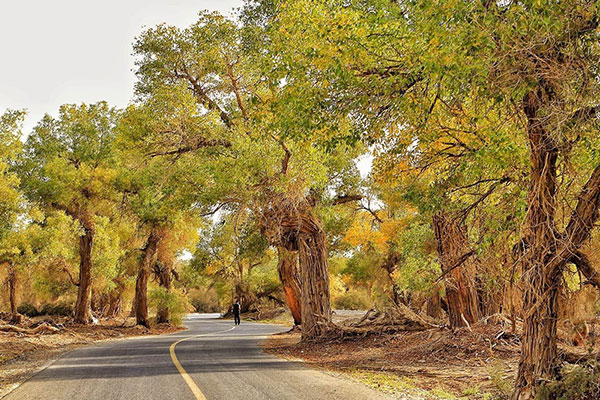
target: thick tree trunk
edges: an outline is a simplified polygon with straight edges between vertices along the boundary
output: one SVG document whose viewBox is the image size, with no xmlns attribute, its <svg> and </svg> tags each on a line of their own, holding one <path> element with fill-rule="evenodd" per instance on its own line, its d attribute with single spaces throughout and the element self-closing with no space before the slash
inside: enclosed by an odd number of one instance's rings
<svg viewBox="0 0 600 400">
<path fill-rule="evenodd" d="M 146 327 L 150 327 L 148 315 L 147 288 L 151 267 L 155 259 L 160 237 L 158 228 L 152 228 L 146 243 L 142 251 L 142 257 L 139 266 L 136 282 L 134 305 L 135 316 L 137 325 L 141 325 Z"/>
<path fill-rule="evenodd" d="M 7 281 L 9 292 L 9 297 L 10 313 L 11 317 L 10 322 L 14 324 L 21 322 L 21 317 L 17 310 L 17 304 L 16 293 L 17 281 L 16 268 L 12 262 L 7 262 L 6 264 L 8 275 Z"/>
<path fill-rule="evenodd" d="M 155 265 L 155 269 L 159 284 L 162 287 L 168 292 L 170 291 L 172 282 L 172 269 L 171 265 L 167 262 L 157 262 Z M 168 307 L 159 306 L 157 313 L 157 323 L 170 323 L 170 318 L 169 311 Z"/>
<path fill-rule="evenodd" d="M 403 304 L 408 306 L 410 303 L 410 293 L 404 293 L 400 288 L 396 282 L 394 276 L 395 271 L 397 270 L 398 264 L 401 260 L 401 256 L 395 251 L 389 250 L 385 260 L 382 267 L 386 272 L 391 285 L 392 293 L 391 297 L 394 304 L 397 305 Z"/>
<path fill-rule="evenodd" d="M 326 332 L 331 321 L 331 314 L 328 267 L 327 262 L 327 253 L 324 232 L 319 222 L 312 214 L 308 213 L 302 217 L 302 225 L 297 236 L 300 273 L 302 286 L 301 306 L 302 328 L 302 340 L 312 339 L 321 336 Z"/>
<path fill-rule="evenodd" d="M 82 223 L 84 230 L 84 234 L 80 236 L 79 247 L 79 255 L 80 259 L 79 270 L 78 293 L 74 311 L 74 319 L 75 323 L 88 324 L 91 320 L 90 300 L 92 281 L 92 253 L 94 234 L 94 230 L 92 225 L 88 223 Z"/>
<path fill-rule="evenodd" d="M 475 285 L 477 270 L 476 256 L 470 246 L 465 227 L 460 221 L 444 213 L 439 213 L 433 217 L 433 222 L 438 254 L 443 274 L 445 275 L 445 285 L 449 319 L 451 327 L 460 327 L 477 322 L 481 315 L 479 308 L 477 289 Z"/>
<path fill-rule="evenodd" d="M 300 280 L 300 309 L 303 340 L 312 339 L 322 335 L 326 332 L 331 322 L 331 312 L 325 234 L 318 219 L 313 214 L 314 200 L 309 196 L 300 203 L 292 202 L 285 198 L 276 198 L 272 200 L 268 207 L 261 207 L 261 231 L 274 247 L 283 247 L 289 251 L 298 251 L 298 264 Z"/>
<path fill-rule="evenodd" d="M 563 265 L 553 265 L 557 260 L 557 240 L 560 236 L 555 224 L 558 149 L 554 141 L 549 137 L 537 115 L 543 96 L 539 93 L 529 93 L 525 100 L 525 114 L 528 119 L 528 133 L 530 148 L 531 178 L 528 196 L 528 207 L 523 231 L 522 242 L 526 244 L 522 258 L 523 281 L 527 284 L 524 291 L 522 348 L 516 383 L 512 398 L 517 400 L 535 399 L 540 384 L 545 380 L 553 378 L 557 371 L 557 346 L 556 339 L 557 333 L 558 299 Z"/>
<path fill-rule="evenodd" d="M 279 274 L 287 304 L 293 317 L 295 325 L 300 325 L 302 321 L 301 304 L 301 286 L 297 263 L 298 257 L 297 252 L 288 250 L 281 246 L 278 246 L 278 259 L 279 257 L 278 268 Z"/>
</svg>

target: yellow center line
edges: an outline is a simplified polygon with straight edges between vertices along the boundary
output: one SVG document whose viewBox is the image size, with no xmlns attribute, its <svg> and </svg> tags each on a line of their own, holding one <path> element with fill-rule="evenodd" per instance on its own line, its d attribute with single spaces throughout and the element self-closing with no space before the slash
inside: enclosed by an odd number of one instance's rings
<svg viewBox="0 0 600 400">
<path fill-rule="evenodd" d="M 171 344 L 170 349 L 170 354 L 172 361 L 187 384 L 193 393 L 197 400 L 207 400 L 206 398 L 199 388 L 193 380 L 185 370 L 177 358 L 175 351 L 175 347 L 180 343 L 187 340 L 194 338 L 205 336 L 213 335 L 221 333 L 226 333 L 236 328 L 235 327 L 222 331 L 197 335 L 181 339 Z"/>
</svg>

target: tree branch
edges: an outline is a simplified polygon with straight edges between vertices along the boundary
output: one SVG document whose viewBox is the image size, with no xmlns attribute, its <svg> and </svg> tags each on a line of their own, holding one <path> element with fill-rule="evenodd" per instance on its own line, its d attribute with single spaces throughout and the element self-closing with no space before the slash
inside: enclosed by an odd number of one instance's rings
<svg viewBox="0 0 600 400">
<path fill-rule="evenodd" d="M 576 252 L 569 261 L 573 263 L 577 268 L 580 273 L 586 278 L 589 283 L 598 289 L 600 289 L 600 275 L 592 266 L 587 256 L 581 252 Z"/>
<path fill-rule="evenodd" d="M 565 230 L 563 247 L 557 254 L 567 260 L 589 237 L 591 231 L 599 216 L 600 200 L 600 165 L 598 165 L 582 189 L 578 197 L 578 201 Z"/>
<path fill-rule="evenodd" d="M 364 210 L 370 213 L 378 223 L 383 223 L 383 220 L 377 215 L 375 211 L 370 208 L 370 206 L 366 206 L 362 204 L 360 204 L 362 205 L 358 208 Z"/>
<path fill-rule="evenodd" d="M 459 259 L 453 266 L 442 272 L 442 274 L 436 279 L 435 283 L 437 283 L 441 281 L 445 276 L 455 269 L 459 267 L 469 258 L 477 252 L 475 250 L 471 250 L 471 251 L 466 253 L 462 255 Z"/>
<path fill-rule="evenodd" d="M 224 147 L 231 147 L 231 143 L 227 140 L 219 139 L 210 139 L 200 138 L 196 143 L 171 150 L 153 152 L 148 155 L 152 157 L 171 155 L 178 155 L 199 150 L 200 148 L 215 147 L 219 146 Z"/>
<path fill-rule="evenodd" d="M 68 275 L 69 279 L 74 286 L 80 286 L 80 284 L 77 280 L 76 282 L 73 277 L 69 271 L 66 267 L 63 267 L 63 271 Z"/>
<path fill-rule="evenodd" d="M 343 204 L 354 201 L 358 201 L 362 199 L 363 197 L 362 195 L 358 194 L 349 194 L 345 195 L 338 195 L 333 201 L 333 205 L 338 205 Z"/>
<path fill-rule="evenodd" d="M 183 76 L 176 73 L 176 76 L 183 77 L 187 79 L 192 86 L 193 91 L 197 98 L 207 106 L 209 110 L 217 111 L 221 119 L 225 125 L 230 129 L 233 125 L 232 121 L 230 117 L 214 100 L 209 97 L 205 91 L 194 77 L 193 78 L 184 65 L 183 67 Z"/>
<path fill-rule="evenodd" d="M 281 146 L 284 151 L 284 156 L 282 160 L 281 173 L 282 175 L 286 175 L 288 169 L 289 163 L 289 161 L 291 157 L 291 153 L 290 151 L 283 140 L 279 140 L 279 142 Z"/>
</svg>

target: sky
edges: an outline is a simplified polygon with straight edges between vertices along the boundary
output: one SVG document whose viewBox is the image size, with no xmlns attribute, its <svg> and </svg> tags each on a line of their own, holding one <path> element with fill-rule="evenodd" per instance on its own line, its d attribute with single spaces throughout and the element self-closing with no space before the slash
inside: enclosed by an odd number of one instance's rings
<svg viewBox="0 0 600 400">
<path fill-rule="evenodd" d="M 91 103 L 105 99 L 112 105 L 123 107 L 131 101 L 135 79 L 133 72 L 132 42 L 145 26 L 149 27 L 163 22 L 182 27 L 188 26 L 196 20 L 197 13 L 202 9 L 217 10 L 227 15 L 235 8 L 242 6 L 243 0 L 24 0 L 14 1 L 0 0 L 0 113 L 7 109 L 28 109 L 28 115 L 24 126 L 26 134 L 47 113 L 57 116 L 59 105 L 69 103 Z"/>
</svg>

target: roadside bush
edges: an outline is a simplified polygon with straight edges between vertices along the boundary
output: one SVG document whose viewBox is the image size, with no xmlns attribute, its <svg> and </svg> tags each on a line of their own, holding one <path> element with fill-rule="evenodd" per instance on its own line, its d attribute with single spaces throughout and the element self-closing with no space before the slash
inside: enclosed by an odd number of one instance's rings
<svg viewBox="0 0 600 400">
<path fill-rule="evenodd" d="M 575 400 L 600 399 L 600 365 L 597 359 L 583 364 L 567 364 L 561 369 L 560 379 L 552 381 L 542 386 L 536 397 L 537 400 Z"/>
<path fill-rule="evenodd" d="M 37 309 L 36 307 L 29 303 L 23 303 L 17 307 L 17 312 L 20 314 L 24 315 L 28 317 L 34 317 L 40 315 L 40 313 Z"/>
<path fill-rule="evenodd" d="M 350 290 L 346 292 L 339 294 L 333 298 L 332 304 L 335 309 L 356 310 L 363 310 L 371 308 L 371 302 L 367 294 L 357 290 Z"/>
<path fill-rule="evenodd" d="M 199 289 L 195 289 L 189 292 L 189 301 L 193 308 L 195 312 L 202 313 L 213 313 L 220 312 L 220 308 L 219 301 L 218 297 L 214 290 Z"/>
<path fill-rule="evenodd" d="M 172 325 L 178 326 L 182 324 L 183 318 L 187 312 L 189 312 L 191 308 L 186 296 L 180 291 L 175 289 L 168 291 L 162 287 L 150 290 L 149 298 L 150 305 L 155 309 L 165 308 L 169 310 L 169 320 Z"/>
<path fill-rule="evenodd" d="M 40 315 L 66 316 L 69 316 L 73 314 L 73 309 L 71 305 L 67 303 L 61 302 L 56 304 L 48 303 L 43 305 L 40 310 Z"/>
</svg>

